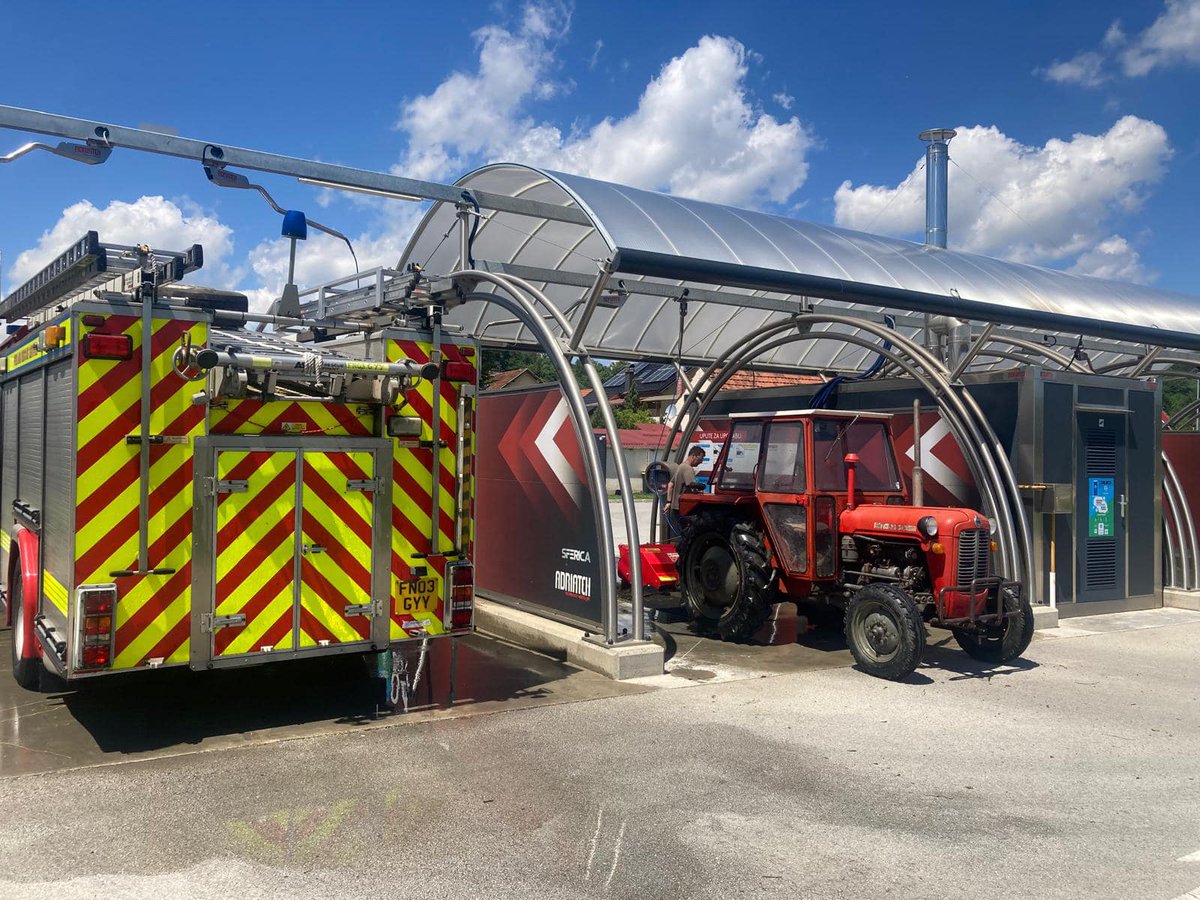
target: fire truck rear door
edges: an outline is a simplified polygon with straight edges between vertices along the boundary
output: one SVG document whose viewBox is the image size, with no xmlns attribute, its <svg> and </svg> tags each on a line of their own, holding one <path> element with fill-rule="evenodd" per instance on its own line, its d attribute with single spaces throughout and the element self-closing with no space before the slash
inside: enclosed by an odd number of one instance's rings
<svg viewBox="0 0 1200 900">
<path fill-rule="evenodd" d="M 294 451 L 218 450 L 216 454 L 214 493 L 215 517 L 213 589 L 213 607 L 210 625 L 212 657 L 217 658 L 267 652 L 288 651 L 295 648 L 294 611 L 295 606 L 297 455 Z"/>
<path fill-rule="evenodd" d="M 390 500 L 383 500 L 391 484 L 379 478 L 376 454 L 370 451 L 338 451 L 302 452 L 302 492 L 299 604 L 299 648 L 370 641 L 375 620 L 385 615 L 385 604 L 379 600 L 387 595 L 390 557 L 376 555 L 376 543 L 383 543 L 386 552 L 391 530 L 378 518 L 390 508 Z"/>
<path fill-rule="evenodd" d="M 193 668 L 243 664 L 248 656 L 318 654 L 356 645 L 385 644 L 389 638 L 386 606 L 389 589 L 391 480 L 377 480 L 376 473 L 390 465 L 391 443 L 380 439 L 316 439 L 299 444 L 293 439 L 264 436 L 223 436 L 196 439 L 197 507 L 195 517 L 193 569 L 193 611 L 191 662 Z"/>
</svg>

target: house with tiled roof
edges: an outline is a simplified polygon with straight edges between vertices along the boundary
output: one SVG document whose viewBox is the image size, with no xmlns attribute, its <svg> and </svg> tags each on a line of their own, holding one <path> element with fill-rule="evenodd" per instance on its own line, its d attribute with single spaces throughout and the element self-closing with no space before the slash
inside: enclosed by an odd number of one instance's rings
<svg viewBox="0 0 1200 900">
<path fill-rule="evenodd" d="M 525 387 L 541 383 L 539 379 L 526 368 L 507 370 L 492 373 L 484 389 L 488 391 L 500 390 L 507 388 Z"/>
</svg>

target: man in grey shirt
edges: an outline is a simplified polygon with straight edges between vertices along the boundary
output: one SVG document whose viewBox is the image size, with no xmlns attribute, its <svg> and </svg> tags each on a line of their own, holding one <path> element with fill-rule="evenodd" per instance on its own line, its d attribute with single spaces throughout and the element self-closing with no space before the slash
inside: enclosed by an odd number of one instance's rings
<svg viewBox="0 0 1200 900">
<path fill-rule="evenodd" d="M 682 535 L 682 529 L 679 512 L 679 499 L 685 488 L 696 481 L 696 467 L 702 463 L 705 457 L 705 451 L 700 445 L 694 445 L 689 451 L 685 462 L 681 463 L 675 468 L 667 488 L 667 497 L 668 501 L 666 519 L 673 539 Z"/>
</svg>

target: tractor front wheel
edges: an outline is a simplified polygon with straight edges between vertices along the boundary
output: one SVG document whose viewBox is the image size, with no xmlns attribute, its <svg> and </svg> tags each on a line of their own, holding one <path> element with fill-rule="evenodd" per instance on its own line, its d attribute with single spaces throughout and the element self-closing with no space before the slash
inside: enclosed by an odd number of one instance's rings
<svg viewBox="0 0 1200 900">
<path fill-rule="evenodd" d="M 771 589 L 772 574 L 763 531 L 755 524 L 705 512 L 697 515 L 684 525 L 684 533 L 679 545 L 680 584 L 688 611 L 694 622 L 704 628 L 714 628 L 724 640 L 742 641 L 751 639 L 769 616 L 773 593 Z"/>
<path fill-rule="evenodd" d="M 854 659 L 869 675 L 889 680 L 902 680 L 912 673 L 920 662 L 925 647 L 925 629 L 919 607 L 907 593 L 891 585 L 871 584 L 860 589 L 851 598 L 846 608 L 844 623 L 846 639 Z"/>
<path fill-rule="evenodd" d="M 1021 656 L 1030 644 L 1034 629 L 1033 613 L 1030 602 L 1024 597 L 1018 598 L 1009 589 L 1003 592 L 1004 607 L 1008 614 L 1001 625 L 987 627 L 981 631 L 970 631 L 963 629 L 951 629 L 955 639 L 961 648 L 973 658 L 992 663 L 1004 663 Z"/>
</svg>

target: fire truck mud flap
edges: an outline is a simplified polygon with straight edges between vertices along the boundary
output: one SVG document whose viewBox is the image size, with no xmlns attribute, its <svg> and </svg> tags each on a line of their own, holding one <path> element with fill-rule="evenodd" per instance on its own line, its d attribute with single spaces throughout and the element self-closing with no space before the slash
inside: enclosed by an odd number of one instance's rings
<svg viewBox="0 0 1200 900">
<path fill-rule="evenodd" d="M 390 444 L 381 440 L 320 438 L 297 443 L 294 439 L 224 437 L 197 441 L 196 495 L 191 664 L 194 669 L 247 663 L 249 656 L 270 659 L 368 649 L 387 643 L 389 579 L 391 479 L 377 476 L 390 468 Z"/>
</svg>

